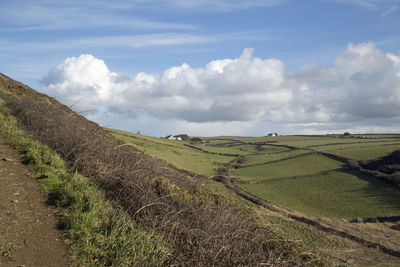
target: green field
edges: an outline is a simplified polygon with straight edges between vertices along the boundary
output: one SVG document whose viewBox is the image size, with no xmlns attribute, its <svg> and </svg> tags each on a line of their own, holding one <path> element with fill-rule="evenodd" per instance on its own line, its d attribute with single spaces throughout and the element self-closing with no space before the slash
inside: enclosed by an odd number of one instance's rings
<svg viewBox="0 0 400 267">
<path fill-rule="evenodd" d="M 270 145 L 264 145 L 266 144 L 261 145 L 255 144 L 243 144 L 239 145 L 231 146 L 234 148 L 239 149 L 246 152 L 254 154 L 261 154 L 274 153 L 283 151 L 287 151 L 290 150 L 284 147 L 278 147 Z"/>
<path fill-rule="evenodd" d="M 231 171 L 231 175 L 235 177 L 240 177 L 241 180 L 250 181 L 254 181 L 260 179 L 268 179 L 301 175 L 311 174 L 316 173 L 323 171 L 337 169 L 342 167 L 344 165 L 342 163 L 332 159 L 319 155 L 313 154 L 282 161 L 272 163 L 268 164 L 242 168 Z"/>
<path fill-rule="evenodd" d="M 280 160 L 308 153 L 312 153 L 312 151 L 308 150 L 291 150 L 289 151 L 282 152 L 276 153 L 267 153 L 259 155 L 251 155 L 246 158 L 248 158 L 247 165 L 252 164 L 256 164 L 274 161 Z"/>
<path fill-rule="evenodd" d="M 157 138 L 142 137 L 141 135 L 130 134 L 134 137 L 129 137 L 113 131 L 113 135 L 127 143 L 131 144 L 145 153 L 157 158 L 162 159 L 180 169 L 187 170 L 199 174 L 209 176 L 216 174 L 220 163 L 227 163 L 233 160 L 234 157 L 212 154 L 205 153 L 195 149 L 184 146 L 184 142 Z"/>
<path fill-rule="evenodd" d="M 356 175 L 342 172 L 334 172 L 327 175 L 318 176 L 299 179 L 292 179 L 270 182 L 259 184 L 246 184 L 240 185 L 245 189 L 254 194 L 271 202 L 297 210 L 309 215 L 344 218 L 372 217 L 379 216 L 392 216 L 400 214 L 400 191 L 386 183 L 377 179 L 361 175 L 358 178 Z"/>
<path fill-rule="evenodd" d="M 326 152 L 347 158 L 351 159 L 362 160 L 369 160 L 374 159 L 385 156 L 396 150 L 400 150 L 400 146 L 399 142 L 394 144 L 386 144 L 382 145 L 374 144 L 365 144 L 354 146 L 347 145 L 318 147 L 317 150 Z"/>
<path fill-rule="evenodd" d="M 170 140 L 134 134 L 127 132 L 112 130 L 112 134 L 147 154 L 164 160 L 178 168 L 207 176 L 214 176 L 222 165 L 230 167 L 230 176 L 238 179 L 240 186 L 246 190 L 266 200 L 310 215 L 343 218 L 370 217 L 400 215 L 400 190 L 378 179 L 359 174 L 353 174 L 337 171 L 347 164 L 337 161 L 317 152 L 319 151 L 354 160 L 370 160 L 385 156 L 396 150 L 400 150 L 400 142 L 399 135 L 364 135 L 369 138 L 344 138 L 337 136 L 289 136 L 267 137 L 227 137 L 203 138 L 203 143 L 194 143 Z M 222 184 L 210 180 L 208 184 L 212 189 L 237 200 L 243 204 L 249 203 L 227 189 Z M 232 163 L 237 157 L 226 155 L 228 154 L 241 156 L 241 168 L 234 169 Z M 307 176 L 300 178 L 287 178 L 302 175 Z M 331 171 L 323 175 L 324 171 Z"/>
<path fill-rule="evenodd" d="M 295 147 L 299 148 L 312 147 L 328 145 L 326 146 L 329 147 L 329 145 L 342 144 L 348 145 L 361 144 L 367 144 L 371 143 L 371 145 L 374 143 L 388 143 L 399 142 L 399 140 L 389 139 L 363 139 L 343 138 L 319 138 L 321 139 L 308 140 L 306 139 L 294 141 L 289 141 L 277 142 L 276 144 L 282 145 L 286 145 Z"/>
<path fill-rule="evenodd" d="M 205 151 L 211 152 L 212 153 L 227 154 L 246 155 L 250 154 L 250 152 L 237 148 L 236 146 L 232 147 L 219 147 L 204 145 L 198 145 L 194 146 Z"/>
<path fill-rule="evenodd" d="M 233 140 L 229 140 L 225 139 L 224 140 L 220 139 L 205 139 L 206 142 L 210 145 L 224 145 L 237 144 L 241 144 L 241 142 Z"/>
</svg>

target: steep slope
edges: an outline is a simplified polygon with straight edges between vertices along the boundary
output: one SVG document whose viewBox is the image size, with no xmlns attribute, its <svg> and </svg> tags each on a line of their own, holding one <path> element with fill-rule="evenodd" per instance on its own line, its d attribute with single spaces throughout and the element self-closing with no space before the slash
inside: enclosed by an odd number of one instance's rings
<svg viewBox="0 0 400 267">
<path fill-rule="evenodd" d="M 117 140 L 96 124 L 87 120 L 53 99 L 38 93 L 2 75 L 1 92 L 4 99 L 21 126 L 36 139 L 54 149 L 69 165 L 71 169 L 88 177 L 116 207 L 121 207 L 129 213 L 132 220 L 142 225 L 151 232 L 159 233 L 171 252 L 164 265 L 192 265 L 199 266 L 222 265 L 228 266 L 266 264 L 284 266 L 302 265 L 307 262 L 313 265 L 324 265 L 321 259 L 312 253 L 306 253 L 301 242 L 286 241 L 263 224 L 252 210 L 240 206 L 225 197 L 213 193 L 197 181 L 171 168 L 163 162 L 152 158 Z"/>
</svg>

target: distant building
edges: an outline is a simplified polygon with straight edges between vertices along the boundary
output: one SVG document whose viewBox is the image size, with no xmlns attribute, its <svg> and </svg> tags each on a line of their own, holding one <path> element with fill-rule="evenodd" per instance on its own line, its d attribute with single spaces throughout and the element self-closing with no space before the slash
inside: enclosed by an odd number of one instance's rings
<svg viewBox="0 0 400 267">
<path fill-rule="evenodd" d="M 168 135 L 164 138 L 170 140 L 182 141 L 182 138 L 179 136 Z"/>
<path fill-rule="evenodd" d="M 276 133 L 268 133 L 268 137 L 274 137 L 279 135 Z"/>
</svg>

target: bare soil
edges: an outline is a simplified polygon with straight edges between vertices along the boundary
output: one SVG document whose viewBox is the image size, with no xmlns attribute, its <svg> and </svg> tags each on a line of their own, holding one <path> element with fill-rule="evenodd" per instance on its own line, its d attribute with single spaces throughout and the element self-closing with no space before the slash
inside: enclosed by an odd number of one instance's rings
<svg viewBox="0 0 400 267">
<path fill-rule="evenodd" d="M 10 147 L 0 134 L 0 266 L 68 266 L 68 259 L 67 248 L 63 241 L 61 232 L 57 229 L 56 212 L 54 208 L 46 204 L 46 198 L 41 190 L 38 182 L 34 177 L 33 171 L 21 163 L 21 159 L 17 152 Z"/>
</svg>

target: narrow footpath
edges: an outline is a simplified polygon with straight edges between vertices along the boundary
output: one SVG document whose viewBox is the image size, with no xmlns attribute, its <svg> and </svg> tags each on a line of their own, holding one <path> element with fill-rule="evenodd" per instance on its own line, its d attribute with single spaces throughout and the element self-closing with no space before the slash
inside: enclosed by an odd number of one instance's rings
<svg viewBox="0 0 400 267">
<path fill-rule="evenodd" d="M 46 204 L 46 198 L 40 188 L 40 185 L 34 177 L 33 172 L 26 166 L 22 164 L 20 155 L 7 144 L 4 138 L 0 134 L 0 266 L 24 266 L 28 267 L 37 266 L 68 266 L 68 262 L 67 249 L 62 240 L 62 233 L 56 228 L 57 224 L 55 216 L 55 209 Z"/>
</svg>

